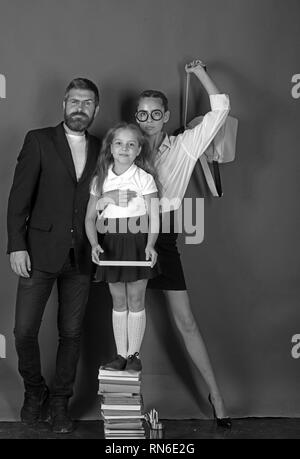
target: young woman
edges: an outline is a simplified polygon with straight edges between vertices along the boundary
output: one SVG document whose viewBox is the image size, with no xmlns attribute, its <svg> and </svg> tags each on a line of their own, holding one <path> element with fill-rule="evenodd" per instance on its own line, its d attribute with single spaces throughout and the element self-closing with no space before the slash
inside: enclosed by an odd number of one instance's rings
<svg viewBox="0 0 300 459">
<path fill-rule="evenodd" d="M 142 367 L 139 353 L 145 331 L 146 317 L 144 302 L 147 281 L 156 274 L 153 268 L 156 262 L 157 254 L 154 247 L 159 231 L 159 211 L 157 195 L 157 187 L 153 177 L 154 171 L 149 158 L 149 145 L 139 128 L 135 125 L 130 125 L 123 123 L 111 129 L 105 137 L 98 161 L 95 175 L 92 182 L 86 217 L 86 232 L 92 248 L 92 260 L 98 264 L 100 255 L 103 260 L 140 261 L 151 260 L 151 267 L 133 266 L 116 266 L 98 267 L 97 276 L 99 280 L 108 282 L 113 302 L 113 329 L 117 351 L 117 357 L 106 365 L 105 369 L 118 370 L 131 370 L 140 371 Z M 136 193 L 136 197 L 130 201 L 129 206 L 116 205 L 112 200 L 100 198 L 103 193 L 109 193 L 110 189 L 126 190 L 128 187 Z M 102 233 L 101 246 L 98 241 L 97 228 Z M 102 211 L 100 219 L 97 223 L 97 213 Z"/>
<path fill-rule="evenodd" d="M 206 348 L 192 311 L 189 296 L 187 291 L 179 253 L 176 244 L 177 235 L 174 228 L 174 212 L 169 213 L 168 201 L 178 201 L 174 209 L 179 208 L 187 187 L 196 162 L 205 151 L 225 121 L 230 108 L 228 95 L 221 94 L 208 74 L 201 61 L 194 61 L 185 67 L 186 72 L 194 74 L 205 89 L 210 98 L 211 110 L 204 117 L 201 123 L 192 129 L 188 130 L 177 136 L 169 136 L 163 131 L 170 116 L 167 97 L 160 91 L 148 90 L 143 92 L 138 99 L 136 115 L 136 120 L 149 142 L 159 180 L 162 187 L 161 194 L 164 199 L 161 209 L 162 218 L 168 218 L 171 222 L 170 234 L 160 233 L 157 242 L 158 262 L 161 273 L 158 277 L 148 282 L 148 287 L 164 290 L 171 311 L 190 357 L 202 375 L 210 391 L 209 400 L 213 408 L 213 412 L 219 425 L 225 428 L 231 428 L 231 418 L 226 417 L 224 405 L 214 374 Z M 117 201 L 120 195 L 111 192 L 110 197 Z M 133 195 L 129 194 L 128 199 Z"/>
</svg>

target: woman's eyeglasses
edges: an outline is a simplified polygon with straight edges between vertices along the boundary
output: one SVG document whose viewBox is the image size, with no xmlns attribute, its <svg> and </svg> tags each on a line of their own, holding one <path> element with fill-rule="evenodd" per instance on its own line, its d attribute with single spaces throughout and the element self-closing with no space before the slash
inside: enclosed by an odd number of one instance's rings
<svg viewBox="0 0 300 459">
<path fill-rule="evenodd" d="M 150 114 L 152 120 L 156 121 L 160 121 L 163 117 L 163 113 L 161 110 L 157 109 L 155 110 L 153 110 L 150 112 L 143 110 L 139 110 L 135 115 L 136 119 L 140 122 L 146 122 L 148 119 Z"/>
</svg>

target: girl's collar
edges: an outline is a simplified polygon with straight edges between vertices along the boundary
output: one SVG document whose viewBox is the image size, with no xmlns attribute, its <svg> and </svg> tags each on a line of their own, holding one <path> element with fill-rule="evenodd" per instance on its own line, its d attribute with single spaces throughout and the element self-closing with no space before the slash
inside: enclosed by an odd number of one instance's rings
<svg viewBox="0 0 300 459">
<path fill-rule="evenodd" d="M 135 163 L 133 163 L 128 169 L 121 174 L 115 174 L 115 172 L 113 170 L 113 164 L 110 165 L 108 171 L 108 175 L 112 176 L 111 177 L 111 178 L 122 177 L 126 176 L 126 178 L 131 177 L 136 171 L 137 167 Z"/>
</svg>

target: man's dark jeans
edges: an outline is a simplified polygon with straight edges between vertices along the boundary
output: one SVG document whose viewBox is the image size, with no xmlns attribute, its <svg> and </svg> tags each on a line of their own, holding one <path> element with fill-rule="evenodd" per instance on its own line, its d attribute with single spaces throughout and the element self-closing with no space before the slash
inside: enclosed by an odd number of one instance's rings
<svg viewBox="0 0 300 459">
<path fill-rule="evenodd" d="M 26 392 L 39 394 L 45 383 L 41 373 L 40 351 L 38 341 L 38 336 L 44 311 L 54 283 L 57 281 L 58 293 L 58 322 L 59 341 L 56 364 L 56 372 L 53 387 L 51 393 L 53 397 L 70 398 L 73 393 L 73 388 L 80 349 L 80 339 L 82 322 L 88 297 L 90 282 L 90 276 L 81 274 L 76 270 L 71 252 L 61 270 L 56 273 L 50 273 L 33 270 L 30 278 L 20 277 L 18 286 L 16 306 L 15 326 L 14 331 L 19 362 L 19 372 L 23 378 Z"/>
</svg>

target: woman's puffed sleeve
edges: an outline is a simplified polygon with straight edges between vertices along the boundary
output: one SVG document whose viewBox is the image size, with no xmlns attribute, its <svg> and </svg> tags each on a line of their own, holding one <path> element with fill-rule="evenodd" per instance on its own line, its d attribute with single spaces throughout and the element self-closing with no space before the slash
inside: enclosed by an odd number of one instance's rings
<svg viewBox="0 0 300 459">
<path fill-rule="evenodd" d="M 218 132 L 225 122 L 230 110 L 230 104 L 229 97 L 224 94 L 216 94 L 210 96 L 211 111 L 210 111 L 203 117 L 202 122 L 198 124 L 191 129 L 184 131 L 184 133 L 177 136 L 176 143 L 180 142 L 181 149 L 190 158 L 195 161 L 202 155 L 216 136 Z"/>
</svg>

